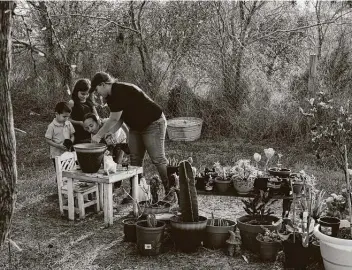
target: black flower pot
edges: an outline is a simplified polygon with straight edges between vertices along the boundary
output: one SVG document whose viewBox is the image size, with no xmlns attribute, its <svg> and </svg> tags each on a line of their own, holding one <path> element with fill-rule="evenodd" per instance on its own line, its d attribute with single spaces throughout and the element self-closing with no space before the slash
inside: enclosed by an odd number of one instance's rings
<svg viewBox="0 0 352 270">
<path fill-rule="evenodd" d="M 172 238 L 175 244 L 176 248 L 186 253 L 193 252 L 197 251 L 197 248 L 201 246 L 203 240 L 204 240 L 207 223 L 207 218 L 199 215 L 199 221 L 195 222 L 187 222 L 183 221 L 179 216 L 174 216 L 170 218 L 171 232 Z"/>
<path fill-rule="evenodd" d="M 331 217 L 325 216 L 326 217 L 321 217 L 318 221 L 320 225 L 319 230 L 323 233 L 330 236 L 335 237 L 337 236 L 339 229 L 340 223 L 340 219 L 339 219 L 335 217 Z"/>
<path fill-rule="evenodd" d="M 303 247 L 302 243 L 302 239 L 300 235 L 296 233 L 295 242 L 293 242 L 293 235 L 291 234 L 288 239 L 282 242 L 285 256 L 285 268 L 304 269 L 305 269 L 309 262 L 311 255 L 310 249 L 307 247 Z"/>
<path fill-rule="evenodd" d="M 254 182 L 254 188 L 257 190 L 262 190 L 266 191 L 267 189 L 267 185 L 269 178 L 267 177 L 257 177 Z"/>
<path fill-rule="evenodd" d="M 137 248 L 140 254 L 148 256 L 158 255 L 161 251 L 162 244 L 164 236 L 164 232 L 166 224 L 161 221 L 157 221 L 157 225 L 154 227 L 148 227 L 147 220 L 143 220 L 136 223 L 136 236 Z"/>
<path fill-rule="evenodd" d="M 123 228 L 124 234 L 124 241 L 129 242 L 136 242 L 136 225 L 137 219 L 135 218 L 126 218 L 128 219 L 124 219 L 122 222 L 124 226 Z"/>
<path fill-rule="evenodd" d="M 77 155 L 77 159 L 81 169 L 83 173 L 97 173 L 101 166 L 103 161 L 104 153 L 105 152 L 107 148 L 105 144 L 95 143 L 83 143 L 81 144 L 77 144 L 73 146 L 75 150 Z"/>
<path fill-rule="evenodd" d="M 206 177 L 195 177 L 196 183 L 195 185 L 197 190 L 205 190 L 205 186 L 208 178 Z"/>
<path fill-rule="evenodd" d="M 260 258 L 264 261 L 275 261 L 277 254 L 281 248 L 281 243 L 279 242 L 269 242 L 261 241 L 258 237 L 256 238 L 260 245 L 259 251 L 260 255 Z"/>
</svg>

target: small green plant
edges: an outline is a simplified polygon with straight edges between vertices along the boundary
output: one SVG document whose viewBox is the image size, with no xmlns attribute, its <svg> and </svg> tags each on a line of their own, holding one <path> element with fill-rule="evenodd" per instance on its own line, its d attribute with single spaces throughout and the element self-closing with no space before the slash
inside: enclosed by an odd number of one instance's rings
<svg viewBox="0 0 352 270">
<path fill-rule="evenodd" d="M 208 225 L 213 226 L 228 226 L 230 225 L 229 222 L 221 218 L 214 218 L 213 212 L 212 215 L 211 213 L 212 217 L 210 221 L 210 224 Z"/>
<path fill-rule="evenodd" d="M 348 206 L 347 202 L 348 200 L 347 195 L 348 197 L 347 190 L 343 189 L 341 193 L 341 194 L 336 195 L 338 194 L 333 193 L 326 199 L 326 203 L 327 209 L 326 214 L 327 216 L 336 217 L 340 219 L 345 219 L 348 214 Z"/>
<path fill-rule="evenodd" d="M 156 218 L 154 214 L 148 214 L 147 217 L 147 223 L 148 227 L 155 228 L 157 226 L 157 222 Z"/>
<path fill-rule="evenodd" d="M 270 206 L 277 201 L 276 199 L 272 199 L 272 197 L 269 192 L 259 191 L 261 192 L 252 199 L 244 199 L 240 200 L 244 203 L 245 206 L 243 207 L 247 214 L 251 217 L 251 221 L 248 223 L 254 224 L 258 224 L 265 225 L 265 221 L 267 220 L 267 217 L 274 213 L 269 206 Z"/>
<path fill-rule="evenodd" d="M 257 237 L 258 240 L 264 242 L 281 242 L 281 239 L 277 231 L 271 231 L 265 227 L 263 226 L 260 227 L 264 230 L 264 233 L 259 233 Z"/>
<path fill-rule="evenodd" d="M 168 159 L 167 157 L 168 163 L 169 166 L 173 166 L 177 167 L 179 163 L 178 158 L 177 160 L 174 156 L 173 158 L 169 157 Z"/>
<path fill-rule="evenodd" d="M 256 177 L 258 171 L 256 167 L 250 164 L 250 160 L 244 159 L 239 159 L 235 164 L 230 170 L 231 176 L 234 179 L 239 179 L 245 181 L 246 181 L 251 177 Z"/>
<path fill-rule="evenodd" d="M 312 201 L 311 212 L 311 216 L 316 220 L 318 220 L 325 210 L 326 210 L 327 206 L 326 202 L 324 198 L 326 192 L 323 190 L 322 190 L 315 194 Z"/>
</svg>

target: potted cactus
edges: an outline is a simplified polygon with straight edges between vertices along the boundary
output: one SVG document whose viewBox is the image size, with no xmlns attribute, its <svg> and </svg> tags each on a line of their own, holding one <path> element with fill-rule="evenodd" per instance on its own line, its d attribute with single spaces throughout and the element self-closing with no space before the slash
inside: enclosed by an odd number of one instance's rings
<svg viewBox="0 0 352 270">
<path fill-rule="evenodd" d="M 200 245 L 203 239 L 207 223 L 207 218 L 203 216 L 198 216 L 198 207 L 197 194 L 195 186 L 195 177 L 192 170 L 191 164 L 187 160 L 179 162 L 179 173 L 180 191 L 179 202 L 181 214 L 170 218 L 171 231 L 172 237 L 178 249 L 185 252 L 195 252 Z"/>
<path fill-rule="evenodd" d="M 136 225 L 137 247 L 141 255 L 156 255 L 160 253 L 163 239 L 165 226 L 165 222 L 156 220 L 155 214 L 149 214 L 146 220 L 137 221 Z"/>
<path fill-rule="evenodd" d="M 207 221 L 206 232 L 205 230 L 204 246 L 208 248 L 215 249 L 221 248 L 226 246 L 226 241 L 229 237 L 229 231 L 234 231 L 235 229 L 236 223 L 233 221 L 225 219 L 219 218 L 214 218 L 213 212 L 212 214 L 212 218 Z"/>
</svg>

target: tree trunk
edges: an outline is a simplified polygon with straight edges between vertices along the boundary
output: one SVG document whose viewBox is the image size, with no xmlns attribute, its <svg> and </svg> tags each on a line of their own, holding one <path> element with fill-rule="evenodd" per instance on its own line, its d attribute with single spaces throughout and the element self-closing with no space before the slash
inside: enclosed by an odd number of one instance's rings
<svg viewBox="0 0 352 270">
<path fill-rule="evenodd" d="M 9 87 L 9 78 L 11 67 L 11 61 L 12 57 L 11 52 L 11 29 L 13 17 L 13 11 L 15 7 L 15 3 L 12 1 L 0 1 L 0 86 L 0 214 L 0 247 L 4 242 L 10 229 L 15 200 L 15 189 L 17 177 L 16 156 L 16 143 L 15 139 L 13 115 Z"/>
</svg>

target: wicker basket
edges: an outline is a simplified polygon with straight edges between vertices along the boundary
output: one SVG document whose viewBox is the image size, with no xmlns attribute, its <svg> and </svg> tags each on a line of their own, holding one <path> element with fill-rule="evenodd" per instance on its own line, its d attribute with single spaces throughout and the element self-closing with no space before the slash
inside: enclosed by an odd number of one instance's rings
<svg viewBox="0 0 352 270">
<path fill-rule="evenodd" d="M 168 120 L 167 125 L 167 131 L 169 139 L 173 141 L 194 141 L 200 138 L 203 121 L 202 119 L 193 117 L 177 117 L 179 118 L 175 118 Z"/>
</svg>

